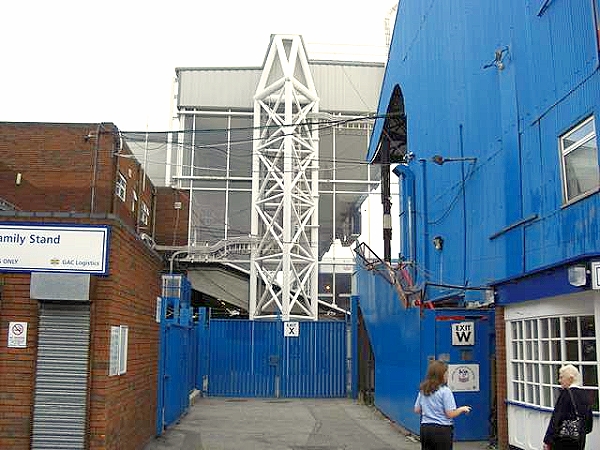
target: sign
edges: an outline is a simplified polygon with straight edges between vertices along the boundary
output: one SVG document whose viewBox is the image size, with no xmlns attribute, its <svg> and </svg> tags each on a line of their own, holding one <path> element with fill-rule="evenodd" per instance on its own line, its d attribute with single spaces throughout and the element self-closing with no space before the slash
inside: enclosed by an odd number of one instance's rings
<svg viewBox="0 0 600 450">
<path fill-rule="evenodd" d="M 457 346 L 471 346 L 475 344 L 475 335 L 474 322 L 462 322 L 452 324 L 452 345 Z"/>
<path fill-rule="evenodd" d="M 479 391 L 479 364 L 448 364 L 448 385 L 453 392 L 460 392 Z"/>
<path fill-rule="evenodd" d="M 8 332 L 8 348 L 27 348 L 27 322 L 10 322 Z"/>
<path fill-rule="evenodd" d="M 299 337 L 299 322 L 284 322 L 284 337 Z"/>
<path fill-rule="evenodd" d="M 158 296 L 157 295 L 156 300 L 157 301 L 156 306 L 155 320 L 158 324 L 159 323 L 161 322 L 162 310 L 162 298 Z"/>
<path fill-rule="evenodd" d="M 16 224 L 0 224 L 0 271 L 37 272 L 37 271 L 52 272 L 87 273 L 91 274 L 104 275 L 108 274 L 108 244 L 109 226 L 75 225 L 38 225 Z"/>
<path fill-rule="evenodd" d="M 596 290 L 600 290 L 600 262 L 591 262 L 591 271 L 592 285 L 592 289 Z"/>
</svg>

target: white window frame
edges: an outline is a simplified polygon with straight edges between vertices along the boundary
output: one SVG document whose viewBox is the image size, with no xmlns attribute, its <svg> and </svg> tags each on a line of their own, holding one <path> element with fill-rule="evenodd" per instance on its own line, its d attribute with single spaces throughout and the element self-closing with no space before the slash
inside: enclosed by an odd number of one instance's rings
<svg viewBox="0 0 600 450">
<path fill-rule="evenodd" d="M 600 367 L 596 345 L 599 330 L 593 313 L 564 314 L 542 317 L 530 317 L 507 322 L 507 330 L 508 396 L 510 402 L 551 410 L 554 406 L 559 393 L 558 370 L 562 365 L 571 364 L 578 368 L 583 375 L 584 371 L 595 372 L 595 385 L 587 384 L 582 379 L 582 387 L 596 392 L 596 397 L 600 394 L 598 383 L 598 371 Z M 586 342 L 594 346 L 596 360 L 583 357 L 583 349 Z M 585 332 L 584 325 L 589 324 L 590 320 L 594 327 L 594 335 Z M 576 327 L 576 335 L 566 333 L 574 323 Z M 578 354 L 575 358 L 574 351 Z"/>
<path fill-rule="evenodd" d="M 598 169 L 598 148 L 594 115 L 588 117 L 564 133 L 559 138 L 559 144 L 561 164 L 561 173 L 563 192 L 563 200 L 564 204 L 569 204 L 598 191 L 600 186 L 600 169 Z M 597 171 L 596 176 L 596 182 L 594 186 L 580 193 L 573 195 L 569 193 L 569 181 L 567 178 L 567 169 L 566 158 L 579 150 L 590 141 L 594 144 L 596 151 L 594 156 L 594 160 L 590 161 L 590 166 L 595 166 Z M 587 133 L 572 143 L 566 145 L 566 140 L 574 134 L 578 132 L 583 128 L 591 125 L 591 132 Z"/>
<path fill-rule="evenodd" d="M 134 189 L 134 191 L 132 193 L 132 200 L 131 211 L 134 212 L 136 211 L 137 202 L 138 198 L 137 194 Z"/>
<path fill-rule="evenodd" d="M 150 216 L 150 212 L 149 208 L 144 201 L 141 201 L 141 205 L 140 220 L 143 225 L 148 225 Z"/>
<path fill-rule="evenodd" d="M 128 345 L 128 326 L 124 325 L 120 325 L 118 326 L 111 326 L 110 335 L 110 345 L 109 368 L 109 376 L 124 375 L 127 371 Z"/>
<path fill-rule="evenodd" d="M 127 181 L 124 175 L 120 172 L 119 171 L 116 186 L 116 194 L 124 203 L 126 200 Z"/>
</svg>

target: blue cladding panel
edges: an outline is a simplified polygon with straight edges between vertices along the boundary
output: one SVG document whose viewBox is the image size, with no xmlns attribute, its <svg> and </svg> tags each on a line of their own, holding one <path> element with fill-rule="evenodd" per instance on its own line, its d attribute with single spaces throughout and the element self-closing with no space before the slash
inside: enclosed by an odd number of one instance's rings
<svg viewBox="0 0 600 450">
<path fill-rule="evenodd" d="M 359 270 L 357 274 L 360 294 L 359 302 L 375 357 L 375 404 L 384 414 L 417 434 L 419 430 L 419 417 L 413 413 L 413 406 L 417 389 L 421 378 L 419 363 L 421 356 L 420 350 L 421 344 L 419 308 L 404 309 L 393 287 L 382 278 L 364 270 Z"/>
<path fill-rule="evenodd" d="M 299 337 L 283 337 L 283 321 L 210 320 L 210 353 L 208 387 L 209 394 L 213 396 L 254 397 L 343 397 L 346 393 L 346 324 L 342 322 L 300 322 Z"/>
</svg>

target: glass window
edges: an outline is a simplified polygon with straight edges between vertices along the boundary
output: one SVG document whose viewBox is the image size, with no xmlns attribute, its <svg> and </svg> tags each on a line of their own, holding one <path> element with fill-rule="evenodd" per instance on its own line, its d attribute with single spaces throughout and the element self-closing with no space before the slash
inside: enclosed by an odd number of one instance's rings
<svg viewBox="0 0 600 450">
<path fill-rule="evenodd" d="M 126 194 L 127 182 L 125 176 L 119 172 L 117 181 L 116 186 L 116 195 L 123 201 L 127 200 L 126 199 Z"/>
<path fill-rule="evenodd" d="M 594 116 L 587 119 L 559 137 L 559 145 L 561 153 L 562 168 L 563 194 L 565 203 L 572 201 L 594 191 L 599 187 L 600 179 L 598 164 L 598 152 L 595 131 L 595 127 Z"/>
<path fill-rule="evenodd" d="M 573 364 L 578 368 L 582 376 L 582 386 L 590 391 L 595 400 L 599 397 L 598 377 L 599 373 L 598 355 L 596 343 L 595 322 L 593 314 L 583 316 L 568 316 L 512 321 L 509 326 L 511 341 L 507 348 L 510 354 L 508 358 L 509 382 L 512 387 L 511 400 L 542 407 L 553 408 L 559 392 L 558 371 L 563 364 Z M 598 411 L 598 401 L 594 409 Z"/>
<path fill-rule="evenodd" d="M 150 211 L 148 207 L 145 202 L 141 201 L 141 211 L 140 220 L 143 225 L 148 225 L 150 216 Z"/>
</svg>

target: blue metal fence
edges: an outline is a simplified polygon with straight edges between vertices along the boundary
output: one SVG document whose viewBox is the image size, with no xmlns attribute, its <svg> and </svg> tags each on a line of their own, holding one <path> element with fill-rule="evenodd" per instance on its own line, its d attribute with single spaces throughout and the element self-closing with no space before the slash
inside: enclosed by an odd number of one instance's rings
<svg viewBox="0 0 600 450">
<path fill-rule="evenodd" d="M 342 397 L 346 395 L 346 323 L 337 321 L 299 322 L 299 333 L 295 337 L 284 337 L 284 323 L 280 321 L 210 320 L 209 350 L 210 354 L 206 374 L 198 374 L 204 380 L 208 380 L 207 395 L 238 397 Z"/>
</svg>

